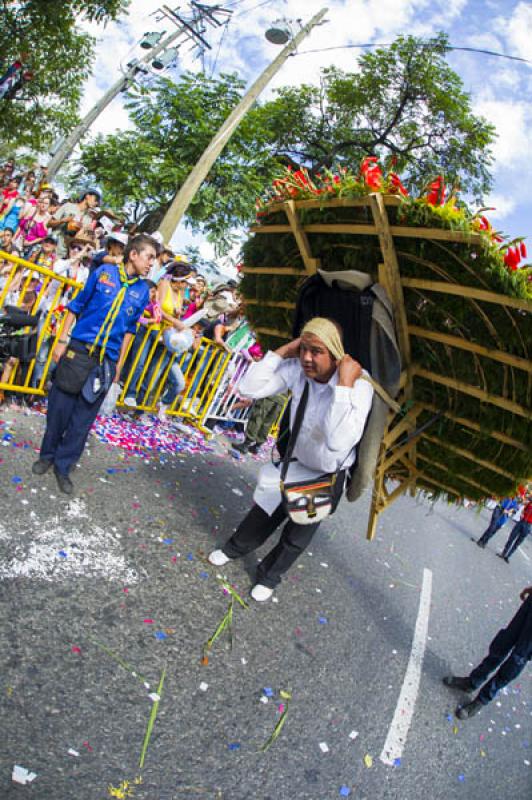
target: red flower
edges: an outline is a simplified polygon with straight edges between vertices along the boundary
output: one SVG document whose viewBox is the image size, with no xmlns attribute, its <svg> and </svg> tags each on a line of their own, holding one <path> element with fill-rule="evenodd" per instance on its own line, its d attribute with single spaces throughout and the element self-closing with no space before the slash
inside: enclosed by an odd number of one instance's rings
<svg viewBox="0 0 532 800">
<path fill-rule="evenodd" d="M 368 187 L 374 189 L 380 189 L 382 184 L 382 172 L 379 166 L 377 157 L 371 156 L 373 157 L 367 156 L 362 162 L 360 169 L 360 173 L 364 179 L 365 182 Z"/>
<path fill-rule="evenodd" d="M 507 250 L 503 260 L 506 265 L 513 271 L 517 270 L 520 260 L 521 262 L 521 256 L 518 248 L 509 247 Z"/>
<path fill-rule="evenodd" d="M 443 178 L 440 174 L 429 186 L 430 191 L 427 196 L 427 202 L 432 205 L 443 205 L 445 200 L 446 188 Z"/>
<path fill-rule="evenodd" d="M 520 254 L 522 258 L 527 258 L 527 250 L 526 246 L 524 242 L 521 242 L 520 245 Z"/>
<path fill-rule="evenodd" d="M 402 183 L 400 179 L 396 173 L 390 172 L 388 176 L 390 182 L 392 186 L 398 190 L 398 192 L 404 196 L 408 196 L 408 192 Z"/>
</svg>

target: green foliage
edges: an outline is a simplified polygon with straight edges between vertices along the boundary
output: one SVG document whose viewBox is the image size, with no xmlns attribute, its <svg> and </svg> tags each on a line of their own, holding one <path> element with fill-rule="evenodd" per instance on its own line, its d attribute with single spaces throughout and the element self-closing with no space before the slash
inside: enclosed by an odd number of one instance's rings
<svg viewBox="0 0 532 800">
<path fill-rule="evenodd" d="M 117 207 L 125 206 L 131 220 L 140 224 L 141 229 L 152 231 L 157 228 L 172 198 L 200 157 L 214 135 L 242 96 L 243 82 L 235 75 L 222 75 L 218 78 L 209 78 L 202 74 L 184 73 L 176 83 L 162 79 L 149 89 L 134 89 L 129 93 L 127 105 L 135 128 L 105 137 L 101 136 L 83 146 L 81 158 L 73 178 L 74 182 L 94 178 L 103 188 L 107 197 Z M 268 133 L 252 111 L 244 119 L 211 170 L 188 210 L 186 220 L 194 231 L 204 230 L 220 251 L 227 251 L 233 243 L 231 231 L 236 227 L 249 223 L 256 198 L 271 180 L 279 165 L 264 149 Z"/>
<path fill-rule="evenodd" d="M 420 190 L 441 171 L 449 182 L 457 182 L 462 189 L 479 198 L 491 187 L 489 168 L 492 160 L 489 148 L 494 139 L 494 127 L 472 113 L 469 95 L 465 92 L 460 78 L 447 63 L 448 40 L 445 34 L 440 34 L 427 42 L 411 36 L 399 37 L 390 47 L 377 49 L 360 57 L 358 72 L 348 73 L 332 67 L 323 70 L 319 87 L 307 85 L 280 89 L 277 99 L 262 106 L 262 113 L 278 133 L 272 152 L 289 160 L 296 165 L 305 165 L 314 171 L 344 163 L 359 163 L 366 155 L 376 155 L 402 173 L 408 188 Z"/>
<path fill-rule="evenodd" d="M 76 122 L 78 108 L 84 82 L 90 71 L 94 39 L 80 28 L 79 23 L 84 20 L 104 23 L 115 18 L 127 8 L 130 0 L 52 0 L 27 0 L 23 2 L 0 0 L 0 35 L 1 71 L 5 71 L 13 61 L 22 58 L 26 68 L 34 74 L 32 80 L 25 83 L 14 99 L 0 101 L 0 135 L 4 148 L 12 154 L 25 146 L 37 152 L 50 144 L 56 136 L 68 132 Z"/>
</svg>

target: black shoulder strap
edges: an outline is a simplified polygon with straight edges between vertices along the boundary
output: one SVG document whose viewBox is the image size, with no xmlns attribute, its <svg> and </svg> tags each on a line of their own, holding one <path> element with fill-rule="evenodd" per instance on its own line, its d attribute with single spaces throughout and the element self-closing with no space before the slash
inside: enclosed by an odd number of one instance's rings
<svg viewBox="0 0 532 800">
<path fill-rule="evenodd" d="M 294 423 L 286 449 L 282 463 L 280 479 L 282 483 L 287 475 L 288 468 L 295 446 L 298 435 L 301 427 L 304 414 L 308 399 L 309 389 L 309 384 L 306 380 L 304 389 L 296 411 Z"/>
</svg>

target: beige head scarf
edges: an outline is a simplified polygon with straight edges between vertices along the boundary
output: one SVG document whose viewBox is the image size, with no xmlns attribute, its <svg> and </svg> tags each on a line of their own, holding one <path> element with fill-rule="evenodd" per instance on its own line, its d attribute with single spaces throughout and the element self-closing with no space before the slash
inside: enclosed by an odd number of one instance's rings
<svg viewBox="0 0 532 800">
<path fill-rule="evenodd" d="M 320 317 L 315 317 L 305 324 L 302 330 L 301 335 L 308 333 L 312 334 L 319 338 L 327 348 L 335 359 L 339 361 L 344 357 L 345 353 L 340 335 L 336 327 L 329 319 Z M 371 384 L 377 393 L 385 403 L 397 413 L 400 413 L 401 409 L 400 405 L 394 400 L 389 395 L 369 374 L 362 374 L 361 379 L 365 380 Z"/>
<path fill-rule="evenodd" d="M 328 318 L 316 317 L 306 323 L 302 330 L 301 336 L 307 333 L 312 334 L 319 338 L 331 353 L 335 359 L 340 360 L 345 354 L 342 342 L 341 337 L 336 327 Z"/>
</svg>

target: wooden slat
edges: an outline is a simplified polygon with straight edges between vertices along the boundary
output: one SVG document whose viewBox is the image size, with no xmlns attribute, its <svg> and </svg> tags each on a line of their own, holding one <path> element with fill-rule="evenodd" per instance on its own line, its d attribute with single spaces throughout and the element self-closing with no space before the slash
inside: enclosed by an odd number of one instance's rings
<svg viewBox="0 0 532 800">
<path fill-rule="evenodd" d="M 531 417 L 531 411 L 523 406 L 500 396 L 492 395 L 485 391 L 471 385 L 424 369 L 414 364 L 413 369 L 413 375 L 454 389 L 463 393 L 511 412 L 527 418 Z"/>
<path fill-rule="evenodd" d="M 254 327 L 253 330 L 257 333 L 262 333 L 268 335 L 274 336 L 285 339 L 290 339 L 292 333 L 285 331 L 281 331 L 277 329 L 265 327 Z"/>
<path fill-rule="evenodd" d="M 420 227 L 390 226 L 390 234 L 399 238 L 413 238 L 442 241 L 476 244 L 481 240 L 479 234 L 469 234 L 464 232 Z M 378 235 L 378 228 L 374 225 L 363 223 L 311 223 L 299 226 L 301 233 L 335 234 L 346 235 Z M 249 228 L 250 232 L 259 234 L 268 233 L 296 233 L 289 225 L 275 224 L 269 225 L 254 225 Z"/>
<path fill-rule="evenodd" d="M 408 463 L 405 465 L 411 470 L 412 470 L 416 477 L 427 482 L 436 487 L 444 490 L 450 493 L 455 495 L 460 498 L 464 496 L 453 487 L 447 485 L 427 475 L 422 471 L 416 468 L 406 459 L 403 460 Z"/>
<path fill-rule="evenodd" d="M 532 305 L 529 301 L 500 294 L 469 286 L 441 281 L 436 281 L 413 278 L 402 277 L 401 282 L 403 287 L 461 296 L 506 306 L 530 312 L 532 311 Z"/>
<path fill-rule="evenodd" d="M 303 270 L 289 267 L 253 267 L 243 266 L 240 271 L 246 274 L 286 275 L 293 275 L 305 277 L 307 273 Z"/>
<path fill-rule="evenodd" d="M 472 352 L 528 372 L 532 372 L 532 361 L 499 350 L 495 350 L 470 342 L 465 339 L 455 336 L 425 329 L 415 325 L 408 325 L 408 334 Z"/>
<path fill-rule="evenodd" d="M 520 441 L 498 431 L 489 431 L 482 428 L 480 424 L 471 420 L 454 414 L 448 411 L 442 411 L 444 416 L 461 425 L 477 432 L 484 433 L 506 445 L 511 446 L 524 452 L 528 452 L 529 448 Z M 422 409 L 435 413 L 441 412 L 435 405 L 423 402 L 420 405 Z"/>
<path fill-rule="evenodd" d="M 283 308 L 291 310 L 294 310 L 296 306 L 294 302 L 284 301 L 269 301 L 247 298 L 244 301 L 244 305 L 258 305 L 266 307 L 279 308 Z"/>
<path fill-rule="evenodd" d="M 391 233 L 386 210 L 382 195 L 374 194 L 370 196 L 371 208 L 378 234 L 383 260 L 386 279 L 386 287 L 390 295 L 394 312 L 395 321 L 401 353 L 403 366 L 408 370 L 411 360 L 410 345 L 407 327 L 407 320 L 403 294 L 400 277 L 400 270 Z"/>
<path fill-rule="evenodd" d="M 519 481 L 518 477 L 495 464 L 489 461 L 479 458 L 476 454 L 433 436 L 432 435 L 424 434 L 423 439 L 428 441 L 440 447 L 443 447 L 456 454 L 469 460 L 482 467 L 502 475 L 510 480 Z"/>
<path fill-rule="evenodd" d="M 306 209 L 311 208 L 323 209 L 324 207 L 328 208 L 346 208 L 365 207 L 370 205 L 369 196 L 357 198 L 337 198 L 327 199 L 324 203 L 324 199 L 308 200 L 301 200 L 297 201 L 297 207 Z M 400 206 L 402 201 L 395 195 L 383 195 L 384 202 L 386 206 Z M 266 210 L 270 213 L 284 211 L 284 201 L 282 202 L 269 204 Z"/>
<path fill-rule="evenodd" d="M 300 222 L 295 202 L 291 200 L 286 202 L 285 206 L 285 210 L 291 230 L 295 238 L 305 266 L 306 271 L 310 275 L 314 274 L 320 265 L 319 259 L 313 258 L 310 248 L 309 242 L 303 227 Z"/>
<path fill-rule="evenodd" d="M 453 473 L 453 476 L 460 480 L 462 482 L 468 483 L 480 490 L 488 497 L 496 496 L 496 492 L 491 488 L 483 486 L 468 476 L 458 473 Z M 419 459 L 424 461 L 446 472 L 449 472 L 448 466 L 425 456 L 418 451 L 417 455 Z M 436 477 L 433 481 L 439 481 Z"/>
</svg>

